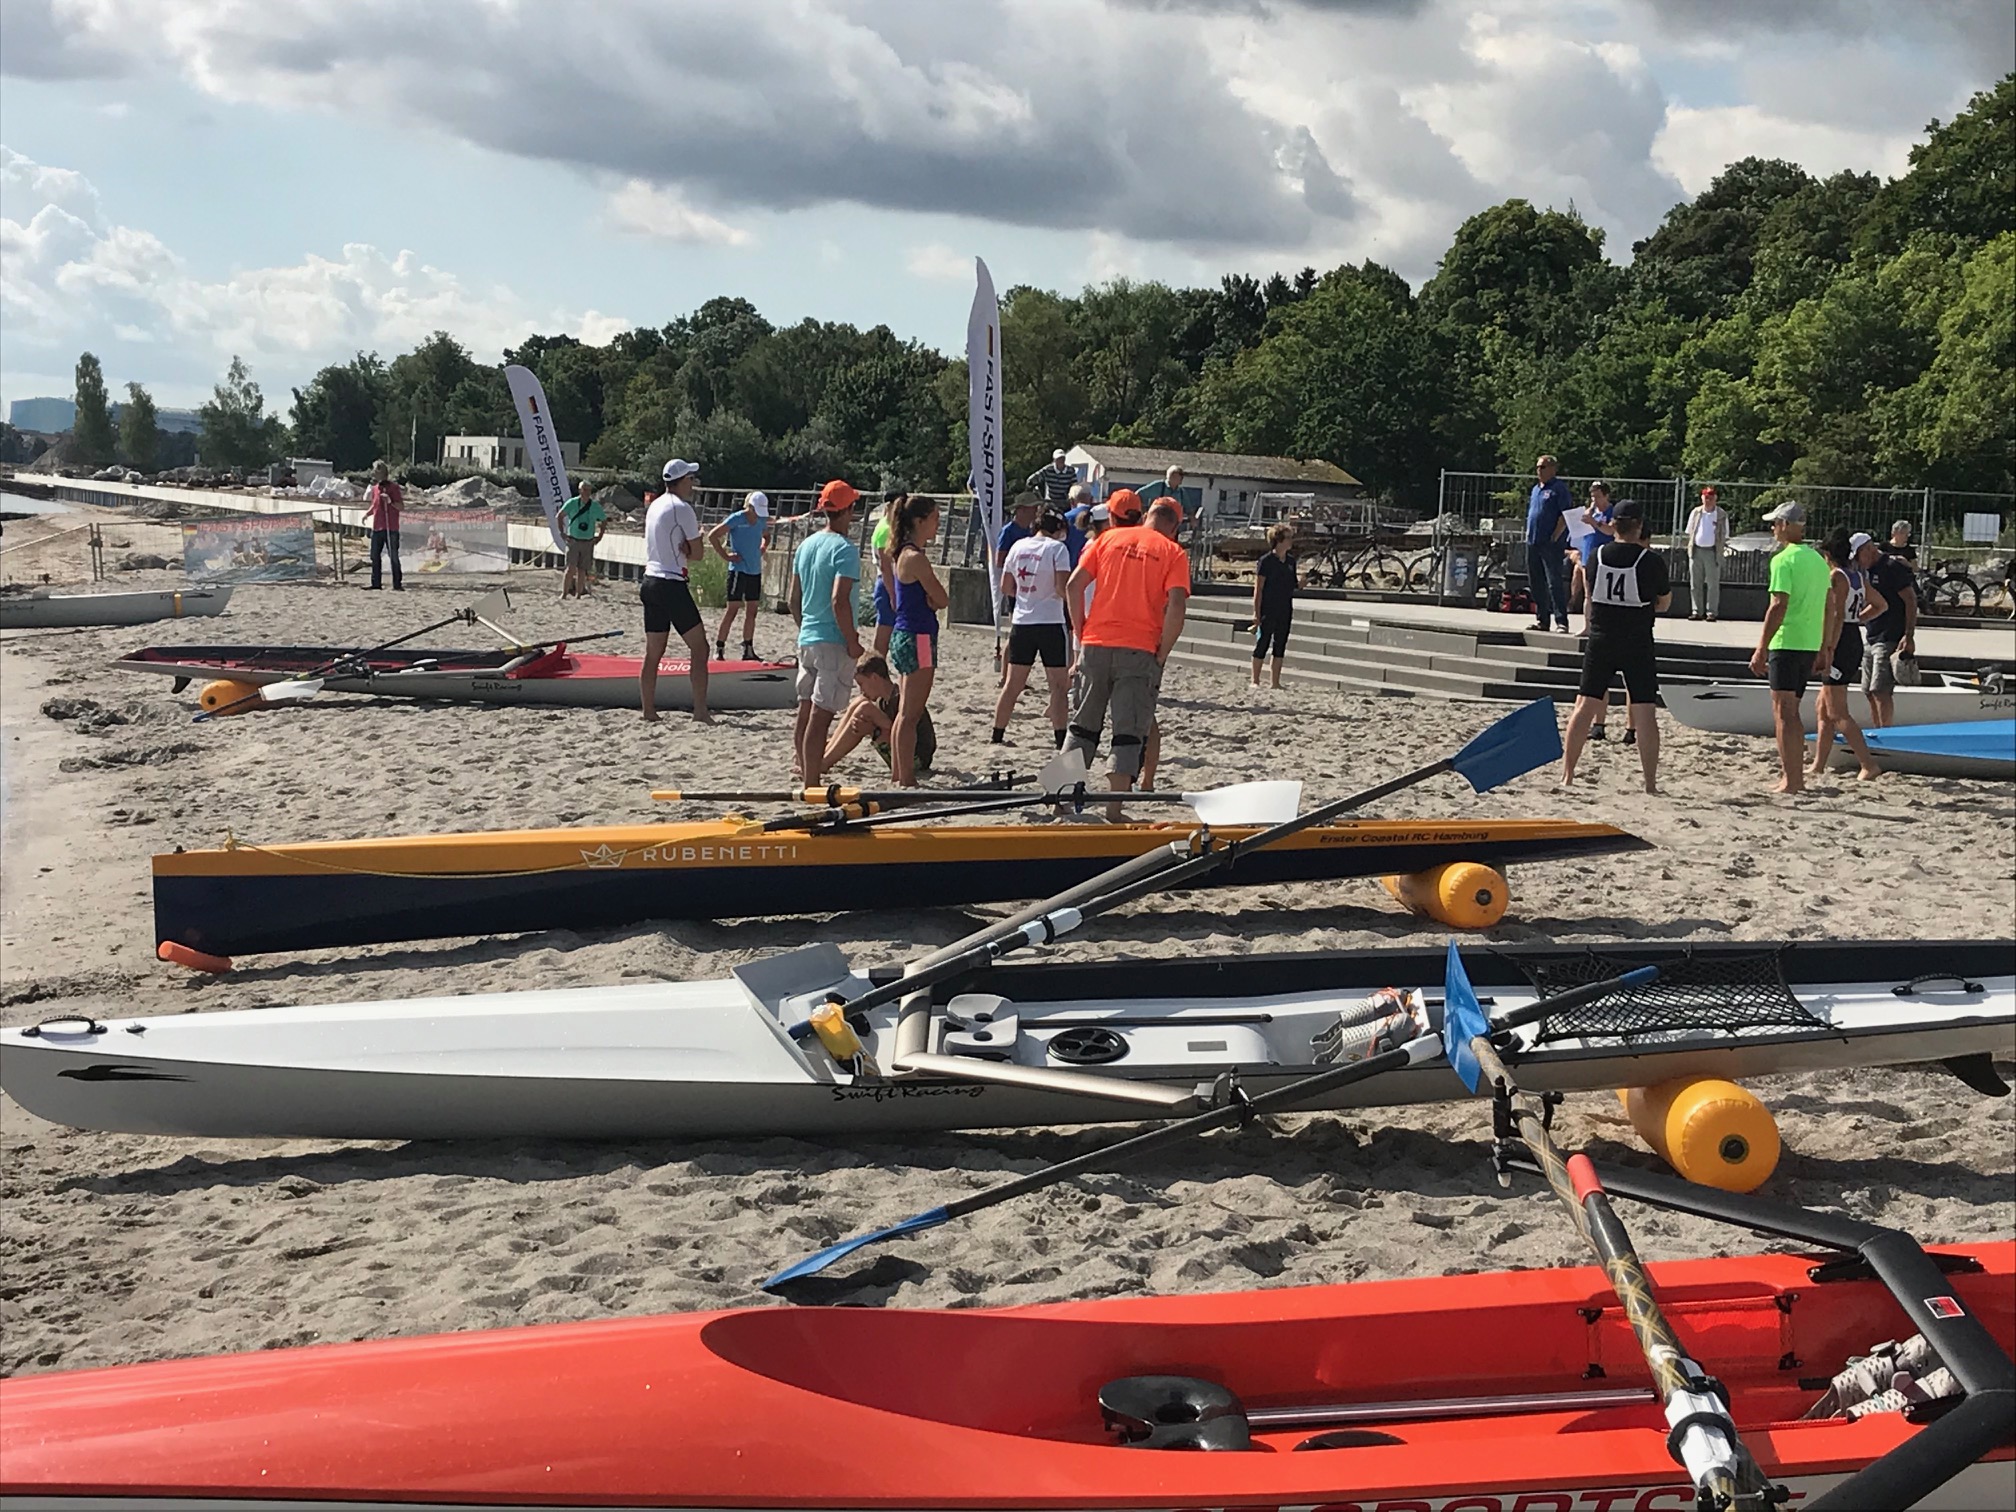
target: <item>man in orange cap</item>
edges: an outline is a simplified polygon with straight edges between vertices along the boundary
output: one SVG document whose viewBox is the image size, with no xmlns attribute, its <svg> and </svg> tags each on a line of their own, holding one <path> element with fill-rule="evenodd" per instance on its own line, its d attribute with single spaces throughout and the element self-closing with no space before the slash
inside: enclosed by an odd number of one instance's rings
<svg viewBox="0 0 2016 1512">
<path fill-rule="evenodd" d="M 850 537 L 859 492 L 837 478 L 823 485 L 815 508 L 824 528 L 813 531 L 795 552 L 789 595 L 790 611 L 799 625 L 796 691 L 798 702 L 794 736 L 797 775 L 805 786 L 816 785 L 824 770 L 828 734 L 834 718 L 847 709 L 854 686 L 855 663 L 863 653 L 855 625 L 855 591 L 861 575 L 860 551 Z"/>
<path fill-rule="evenodd" d="M 1067 604 L 1077 635 L 1078 706 L 1073 710 L 1065 746 L 1078 749 L 1089 761 L 1096 750 L 1110 708 L 1113 730 L 1109 787 L 1115 792 L 1130 791 L 1142 768 L 1144 745 L 1153 722 L 1163 667 L 1182 630 L 1190 588 L 1188 555 L 1174 541 L 1182 515 L 1174 500 L 1160 500 L 1144 514 L 1137 492 L 1121 488 L 1106 500 L 1112 527 L 1088 545 L 1067 583 Z"/>
</svg>

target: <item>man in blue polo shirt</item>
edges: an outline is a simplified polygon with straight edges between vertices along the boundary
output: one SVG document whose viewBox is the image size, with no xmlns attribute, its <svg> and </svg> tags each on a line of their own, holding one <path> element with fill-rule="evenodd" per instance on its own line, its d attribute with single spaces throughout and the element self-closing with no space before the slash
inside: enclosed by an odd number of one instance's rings
<svg viewBox="0 0 2016 1512">
<path fill-rule="evenodd" d="M 1551 612 L 1556 629 L 1565 634 L 1569 631 L 1568 582 L 1565 556 L 1567 529 L 1564 512 L 1574 504 L 1568 485 L 1557 476 L 1556 458 L 1543 454 L 1536 462 L 1537 483 L 1530 492 L 1525 538 L 1527 548 L 1529 588 L 1535 604 L 1535 630 L 1548 630 Z"/>
</svg>

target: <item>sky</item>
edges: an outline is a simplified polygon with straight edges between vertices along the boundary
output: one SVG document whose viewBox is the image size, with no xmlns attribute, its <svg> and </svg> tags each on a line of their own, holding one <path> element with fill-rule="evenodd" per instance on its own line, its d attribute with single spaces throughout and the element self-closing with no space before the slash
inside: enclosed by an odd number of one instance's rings
<svg viewBox="0 0 2016 1512">
<path fill-rule="evenodd" d="M 1792 159 L 1813 172 L 1903 172 L 1911 144 L 2016 64 L 2016 0 L 665 0 L 5 0 L 0 9 L 0 400 L 71 393 L 77 353 L 97 352 L 115 398 L 137 380 L 165 407 L 199 403 L 238 353 L 280 411 L 319 366 L 371 349 L 391 357 L 444 328 L 487 362 L 534 330 L 598 342 L 631 325 L 660 325 L 716 295 L 743 295 L 779 325 L 807 317 L 886 326 L 950 352 L 961 346 L 977 254 L 998 284 L 1074 289 L 1123 274 L 1185 284 L 1375 258 L 1420 285 L 1464 218 L 1511 196 L 1582 213 L 1618 260 L 1729 161 L 1751 154 Z"/>
</svg>

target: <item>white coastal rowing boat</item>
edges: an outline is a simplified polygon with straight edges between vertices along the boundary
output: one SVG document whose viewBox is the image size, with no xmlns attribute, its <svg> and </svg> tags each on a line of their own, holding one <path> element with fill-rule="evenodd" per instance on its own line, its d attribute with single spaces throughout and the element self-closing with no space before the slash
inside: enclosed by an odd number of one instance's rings
<svg viewBox="0 0 2016 1512">
<path fill-rule="evenodd" d="M 979 968 L 932 989 L 931 1041 L 900 1075 L 876 1070 L 897 1060 L 895 1004 L 857 1016 L 866 1058 L 844 1066 L 807 1030 L 809 1013 L 834 993 L 852 999 L 898 974 L 854 971 L 836 947 L 817 944 L 752 963 L 719 980 L 135 1018 L 64 1017 L 0 1033 L 0 1086 L 33 1114 L 74 1127 L 199 1137 L 454 1138 L 615 1138 L 821 1136 L 1121 1121 L 1194 1112 L 1230 1095 L 1232 1082 L 1255 1094 L 1368 1053 L 1390 987 L 1430 1020 L 1439 1013 L 1444 953 L 1421 949 Z M 2009 941 L 1716 946 L 1509 947 L 1468 956 L 1472 980 L 1500 1016 L 1561 989 L 1657 963 L 1660 981 L 1517 1031 L 1521 1083 L 1533 1090 L 1585 1091 L 1656 1085 L 1678 1077 L 1723 1077 L 1944 1061 L 1982 1092 L 1998 1085 L 1989 1060 L 2016 1058 L 2016 949 Z M 1312 1108 L 1404 1104 L 1463 1097 L 1458 1078 L 1442 1064 L 1421 1064 L 1347 1088 Z"/>
<path fill-rule="evenodd" d="M 1774 729 L 1770 689 L 1762 683 L 1714 683 L 1704 687 L 1668 687 L 1661 691 L 1667 711 L 1682 725 L 1704 732 L 1770 737 Z M 2016 693 L 1961 685 L 1899 686 L 1894 689 L 1894 725 L 1909 725 L 1972 722 L 2016 717 Z M 1817 690 L 1809 689 L 1801 704 L 1802 724 L 1807 734 L 1816 733 Z M 1866 723 L 1867 709 L 1863 694 L 1851 689 L 1851 712 Z"/>
<path fill-rule="evenodd" d="M 0 594 L 0 629 L 35 629 L 135 625 L 176 618 L 217 616 L 226 610 L 233 590 L 229 584 L 214 587 L 122 592 L 56 592 L 46 589 Z"/>
</svg>

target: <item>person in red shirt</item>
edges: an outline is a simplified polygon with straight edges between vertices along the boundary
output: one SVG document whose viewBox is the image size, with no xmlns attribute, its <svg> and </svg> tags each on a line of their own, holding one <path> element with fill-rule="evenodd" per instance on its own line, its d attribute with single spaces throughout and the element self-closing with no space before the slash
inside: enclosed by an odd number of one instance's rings
<svg viewBox="0 0 2016 1512">
<path fill-rule="evenodd" d="M 367 491 L 364 521 L 370 528 L 371 591 L 382 589 L 383 556 L 389 548 L 393 591 L 403 591 L 403 577 L 400 556 L 400 510 L 403 496 L 400 486 L 389 479 L 389 466 L 384 460 L 374 462 L 371 483 Z"/>
<path fill-rule="evenodd" d="M 1113 729 L 1109 786 L 1113 792 L 1130 791 L 1142 768 L 1145 741 L 1153 721 L 1163 666 L 1182 630 L 1190 588 L 1189 557 L 1174 539 L 1182 523 L 1179 503 L 1161 500 L 1143 516 L 1143 504 L 1134 490 L 1120 489 L 1106 501 L 1113 526 L 1088 545 L 1066 584 L 1067 607 L 1076 633 L 1077 652 L 1073 668 L 1078 696 L 1064 743 L 1091 760 L 1110 711 Z"/>
</svg>

